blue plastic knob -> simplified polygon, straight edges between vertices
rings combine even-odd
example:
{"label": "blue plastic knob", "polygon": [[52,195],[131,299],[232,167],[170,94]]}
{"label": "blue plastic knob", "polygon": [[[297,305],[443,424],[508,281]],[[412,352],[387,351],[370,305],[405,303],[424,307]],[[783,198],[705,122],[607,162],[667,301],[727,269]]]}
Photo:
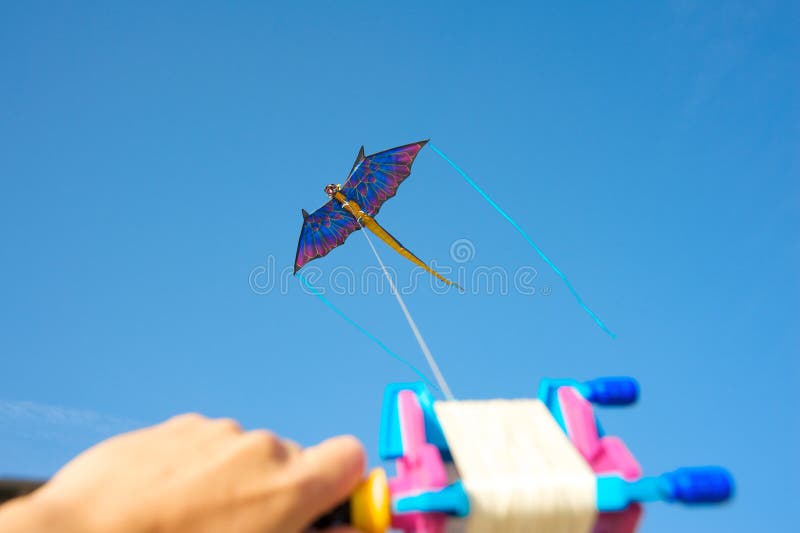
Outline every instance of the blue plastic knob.
{"label": "blue plastic knob", "polygon": [[724,468],[712,466],[706,467],[690,467],[682,468],[670,473],[663,474],[661,478],[669,483],[670,499],[688,503],[718,503],[728,500],[733,492],[733,480],[731,474]]}
{"label": "blue plastic knob", "polygon": [[588,393],[587,400],[593,403],[601,405],[627,405],[637,402],[639,391],[639,384],[634,378],[622,376],[617,377],[608,377],[598,378],[584,382],[588,389]]}

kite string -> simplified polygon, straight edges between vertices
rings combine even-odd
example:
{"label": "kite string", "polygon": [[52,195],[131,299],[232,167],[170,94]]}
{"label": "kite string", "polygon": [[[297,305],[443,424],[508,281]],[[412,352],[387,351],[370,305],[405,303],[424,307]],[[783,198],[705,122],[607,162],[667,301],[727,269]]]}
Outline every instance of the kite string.
{"label": "kite string", "polygon": [[365,237],[383,272],[388,281],[391,291],[395,297],[419,345],[438,384],[446,399],[451,401],[455,399],[436,361],[404,302],[387,269],[367,232],[367,229],[362,226],[362,233]]}
{"label": "kite string", "polygon": [[418,368],[409,361],[394,352],[379,339],[349,317],[329,300],[300,273],[295,274],[307,288],[322,302],[348,323],[356,328],[361,333],[376,344],[389,355],[408,367],[420,378],[427,384],[435,389],[439,390]]}
{"label": "kite string", "polygon": [[600,328],[612,338],[616,338],[616,334],[612,332],[596,314],[585,304],[575,288],[572,285],[567,278],[534,242],[530,236],[497,204],[457,165],[434,145],[429,142],[428,146],[458,172],[467,182],[471,186],[501,215],[515,228],[535,251],[539,256],[561,279],[574,297],[580,306],[596,323]]}

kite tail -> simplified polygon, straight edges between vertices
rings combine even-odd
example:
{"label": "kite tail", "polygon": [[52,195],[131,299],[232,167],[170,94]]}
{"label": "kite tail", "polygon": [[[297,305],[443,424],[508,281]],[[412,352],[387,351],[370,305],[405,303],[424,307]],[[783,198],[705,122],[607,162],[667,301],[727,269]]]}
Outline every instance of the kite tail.
{"label": "kite tail", "polygon": [[323,303],[348,323],[354,327],[366,337],[376,344],[389,355],[400,362],[405,365],[417,375],[422,380],[436,390],[441,390],[437,386],[432,383],[418,368],[409,361],[393,351],[379,339],[348,316],[323,295],[321,291],[312,285],[301,273],[297,273],[296,275],[307,289]]}
{"label": "kite tail", "polygon": [[363,226],[371,230],[377,236],[402,256],[418,266],[422,268],[435,277],[449,285],[454,286],[460,290],[464,290],[459,285],[447,279],[431,268],[406,248],[394,237],[370,216],[366,215],[362,215],[360,221]]}
{"label": "kite tail", "polygon": [[591,317],[600,328],[612,338],[616,338],[616,334],[611,331],[605,324],[583,301],[577,291],[566,277],[533,241],[531,237],[497,204],[457,165],[435,146],[429,142],[428,146],[460,174],[465,180],[472,187],[502,216],[516,229],[539,256],[558,276],[564,283],[570,292],[584,311]]}

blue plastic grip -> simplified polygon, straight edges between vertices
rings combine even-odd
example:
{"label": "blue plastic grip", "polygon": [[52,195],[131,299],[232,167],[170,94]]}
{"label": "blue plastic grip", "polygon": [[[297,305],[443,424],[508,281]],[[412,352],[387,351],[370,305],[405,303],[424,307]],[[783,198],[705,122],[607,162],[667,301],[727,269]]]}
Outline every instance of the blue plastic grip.
{"label": "blue plastic grip", "polygon": [[728,500],[733,492],[733,479],[730,473],[724,468],[713,466],[706,467],[685,467],[669,473],[664,474],[660,477],[669,484],[669,498],[686,503],[718,503]]}
{"label": "blue plastic grip", "polygon": [[415,512],[432,512],[445,513],[452,516],[463,517],[468,516],[470,509],[470,504],[468,496],[461,482],[456,482],[438,491],[427,491],[411,496],[397,498],[394,503],[394,512],[400,513]]}
{"label": "blue plastic grip", "polygon": [[628,405],[636,402],[638,398],[639,388],[638,382],[634,378],[622,376],[617,377],[606,377],[589,380],[584,383],[585,389],[588,394],[585,398],[590,402],[601,405]]}

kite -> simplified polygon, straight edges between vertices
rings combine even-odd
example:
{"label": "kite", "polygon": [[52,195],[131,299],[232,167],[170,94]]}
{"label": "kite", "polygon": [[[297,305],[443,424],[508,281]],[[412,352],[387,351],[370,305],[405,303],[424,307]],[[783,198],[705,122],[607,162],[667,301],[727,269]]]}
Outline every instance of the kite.
{"label": "kite", "polygon": [[328,184],[324,189],[330,200],[311,214],[302,209],[303,223],[297,249],[294,267],[295,273],[310,261],[324,256],[337,247],[343,244],[350,234],[364,227],[371,231],[403,257],[425,270],[448,285],[458,286],[432,269],[404,246],[374,219],[384,202],[396,195],[399,186],[411,174],[411,167],[418,153],[428,141],[426,140],[401,146],[366,156],[362,145],[345,184]]}

